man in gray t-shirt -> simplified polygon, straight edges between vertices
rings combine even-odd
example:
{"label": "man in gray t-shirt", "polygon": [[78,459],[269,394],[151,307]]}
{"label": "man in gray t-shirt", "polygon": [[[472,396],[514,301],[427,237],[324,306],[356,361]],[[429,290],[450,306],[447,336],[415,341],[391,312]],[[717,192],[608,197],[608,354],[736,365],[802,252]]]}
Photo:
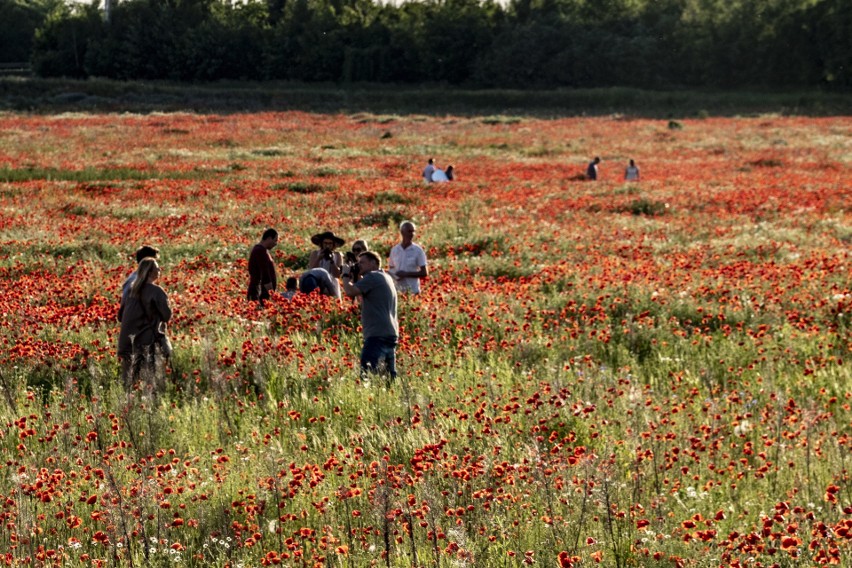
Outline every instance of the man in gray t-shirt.
{"label": "man in gray t-shirt", "polygon": [[344,265],[342,279],[344,292],[348,297],[362,297],[362,309],[361,318],[364,341],[361,356],[361,370],[363,375],[369,372],[378,372],[381,360],[385,362],[387,372],[392,381],[396,376],[395,359],[395,351],[398,340],[399,330],[397,316],[397,292],[392,278],[385,272],[381,270],[381,260],[373,251],[366,251],[359,256],[358,262],[361,278],[353,284],[348,265]]}

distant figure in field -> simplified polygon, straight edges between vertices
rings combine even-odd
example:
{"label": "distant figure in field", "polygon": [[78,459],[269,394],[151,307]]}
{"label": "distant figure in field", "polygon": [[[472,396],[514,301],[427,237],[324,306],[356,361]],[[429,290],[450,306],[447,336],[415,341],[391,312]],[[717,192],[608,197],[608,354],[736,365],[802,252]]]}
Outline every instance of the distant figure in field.
{"label": "distant figure in field", "polygon": [[298,284],[298,279],[293,276],[287,278],[285,286],[285,291],[282,295],[284,298],[289,300],[293,298],[299,289]]}
{"label": "distant figure in field", "polygon": [[323,268],[328,271],[332,278],[336,279],[340,276],[343,263],[343,258],[340,252],[335,250],[346,242],[329,230],[325,232],[316,234],[311,237],[311,242],[320,248],[313,251],[310,256],[308,264],[308,269],[319,268]]}
{"label": "distant figure in field", "polygon": [[250,253],[248,266],[249,276],[249,281],[247,295],[248,300],[262,302],[270,297],[270,292],[277,288],[277,279],[274,261],[269,251],[279,243],[279,234],[275,229],[269,228],[264,231],[260,242],[254,245]]}
{"label": "distant figure in field", "polygon": [[586,178],[593,181],[598,179],[598,166],[601,161],[599,157],[595,157],[588,165],[586,173]]}
{"label": "distant figure in field", "polygon": [[449,165],[446,170],[445,174],[449,182],[454,180],[454,167],[453,165]]}
{"label": "distant figure in field", "polygon": [[299,291],[304,294],[309,294],[315,290],[319,290],[320,294],[340,299],[341,295],[338,280],[332,277],[328,271],[323,268],[317,267],[304,272],[299,279]]}
{"label": "distant figure in field", "polygon": [[[144,245],[135,251],[135,257],[137,266],[145,258],[151,257],[159,260],[159,250],[149,245]],[[123,304],[127,297],[131,288],[131,287],[137,276],[137,270],[134,270],[125,280],[122,286],[122,290],[121,303]]]}
{"label": "distant figure in field", "polygon": [[449,182],[450,179],[446,172],[436,167],[432,175],[432,182],[439,183],[445,182]]}
{"label": "distant figure in field", "polygon": [[435,170],[434,161],[431,157],[430,159],[429,157],[427,165],[423,171],[423,178],[426,183],[433,183],[433,174]]}
{"label": "distant figure in field", "polygon": [[624,180],[629,181],[638,181],[640,178],[640,173],[639,168],[635,165],[635,161],[633,159],[629,159],[629,164],[625,170]]}
{"label": "distant figure in field", "polygon": [[165,327],[172,317],[172,312],[166,292],[157,283],[161,270],[156,259],[152,257],[141,259],[138,266],[136,278],[131,287],[126,300],[122,305],[119,312],[119,319],[121,323],[117,350],[121,363],[121,374],[124,387],[129,391],[140,378],[148,379],[153,383],[156,379],[156,357],[158,353],[162,356],[170,356],[158,348],[166,333]]}
{"label": "distant figure in field", "polygon": [[409,291],[417,295],[421,291],[420,280],[428,275],[426,254],[421,246],[412,241],[416,231],[416,225],[410,221],[403,221],[400,225],[401,242],[392,248],[389,255],[388,272],[392,275],[396,282],[397,291]]}
{"label": "distant figure in field", "polygon": [[381,261],[378,255],[370,250],[359,255],[358,262],[362,278],[354,284],[346,266],[342,275],[343,289],[348,297],[361,299],[361,321],[364,341],[360,361],[362,378],[368,373],[378,373],[383,361],[390,381],[396,378],[395,353],[399,332],[397,313],[397,294],[392,278],[385,272],[381,270]]}

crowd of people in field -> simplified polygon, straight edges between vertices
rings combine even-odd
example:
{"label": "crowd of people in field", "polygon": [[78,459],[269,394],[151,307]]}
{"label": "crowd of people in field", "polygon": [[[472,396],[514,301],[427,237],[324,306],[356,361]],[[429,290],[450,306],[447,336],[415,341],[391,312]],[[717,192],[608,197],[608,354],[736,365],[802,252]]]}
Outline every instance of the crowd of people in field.
{"label": "crowd of people in field", "polygon": [[[421,281],[428,276],[427,259],[424,249],[413,241],[418,227],[410,220],[399,225],[400,241],[390,249],[385,269],[380,255],[370,249],[365,239],[354,239],[349,250],[341,251],[347,241],[330,230],[314,234],[309,240],[316,247],[310,252],[306,270],[288,277],[280,291],[275,262],[270,252],[279,243],[279,234],[275,228],[267,228],[249,253],[247,299],[261,306],[275,294],[290,300],[297,294],[315,293],[342,300],[344,295],[360,303],[363,341],[360,362],[362,374],[382,372],[391,380],[396,377],[395,353],[399,335],[397,305],[399,293],[421,293]],[[167,294],[157,283],[160,274],[159,250],[145,244],[135,252],[136,268],[123,283],[118,318],[121,325],[117,350],[121,365],[121,377],[125,388],[130,389],[143,378],[155,383],[158,375],[155,364],[171,357],[172,347],[166,329],[173,314]],[[454,168],[451,164],[441,170],[430,157],[421,175],[425,183],[446,183],[454,180]],[[587,166],[585,178],[597,181],[601,158],[595,157]],[[631,158],[624,174],[625,181],[639,181],[639,169]]]}
{"label": "crowd of people in field", "polygon": [[[270,251],[279,243],[279,232],[273,228],[266,229],[249,253],[247,299],[261,306],[275,294],[291,300],[296,294],[320,294],[342,300],[343,295],[360,303],[363,341],[360,363],[362,374],[382,372],[392,381],[396,376],[395,353],[399,335],[397,305],[399,293],[419,294],[421,290],[421,280],[428,276],[427,259],[424,249],[414,241],[416,226],[411,220],[400,223],[400,241],[391,248],[385,269],[382,258],[368,247],[366,240],[356,239],[349,250],[340,252],[346,241],[330,230],[313,235],[310,240],[316,248],[310,252],[307,269],[300,274],[288,277],[283,290],[279,292],[278,272]],[[157,283],[160,274],[159,250],[147,244],[136,251],[137,268],[123,284],[118,319],[121,325],[118,348],[124,386],[130,390],[142,378],[152,381],[158,374],[156,363],[171,356],[171,346],[166,327],[173,314],[167,294]]]}

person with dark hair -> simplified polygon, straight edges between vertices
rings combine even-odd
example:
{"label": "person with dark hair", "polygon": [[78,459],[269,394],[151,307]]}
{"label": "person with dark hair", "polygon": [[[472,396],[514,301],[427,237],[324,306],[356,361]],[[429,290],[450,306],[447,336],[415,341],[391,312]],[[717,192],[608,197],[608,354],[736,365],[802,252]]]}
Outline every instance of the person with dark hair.
{"label": "person with dark hair", "polygon": [[[149,245],[144,245],[136,250],[135,257],[137,265],[145,258],[151,257],[152,258],[159,259],[159,250]],[[122,293],[121,302],[124,302],[129,292],[131,287],[137,276],[137,270],[134,270],[125,280],[122,286]]]}
{"label": "person with dark hair", "polygon": [[453,181],[454,179],[454,166],[449,164],[445,172],[448,181]]}
{"label": "person with dark hair", "polygon": [[360,278],[358,262],[358,256],[362,253],[368,251],[369,247],[366,241],[362,239],[357,239],[352,245],[351,250],[346,252],[344,256],[344,265],[349,267],[349,272],[352,277],[352,281],[355,282]]}
{"label": "person with dark hair", "polygon": [[286,279],[285,288],[285,292],[281,295],[288,300],[293,298],[299,290],[298,280],[295,276],[291,276]]}
{"label": "person with dark hair", "polygon": [[316,234],[311,237],[311,242],[319,248],[313,251],[309,258],[308,269],[323,268],[335,279],[340,276],[343,263],[343,256],[336,249],[344,245],[345,240],[337,236],[331,231],[326,231],[321,233]]}
{"label": "person with dark hair", "polygon": [[275,229],[270,228],[265,230],[259,243],[255,244],[250,253],[248,265],[249,277],[247,296],[248,300],[262,302],[270,297],[270,292],[277,288],[277,279],[274,261],[269,251],[279,243],[279,235]]}
{"label": "person with dark hair", "polygon": [[427,165],[423,171],[422,177],[426,183],[433,183],[433,174],[435,171],[434,159],[429,157]]}
{"label": "person with dark hair", "polygon": [[154,381],[156,377],[156,355],[167,357],[171,355],[163,350],[163,342],[166,335],[165,327],[172,317],[172,312],[166,292],[157,283],[161,270],[156,259],[152,257],[141,259],[138,266],[137,277],[132,285],[125,303],[120,307],[119,318],[121,323],[117,352],[121,361],[122,381],[125,388],[130,389],[141,377]]}
{"label": "person with dark hair", "polygon": [[395,353],[399,332],[397,313],[397,294],[393,280],[390,275],[381,270],[381,259],[375,252],[369,251],[359,254],[358,261],[361,278],[353,284],[349,268],[345,265],[342,279],[344,292],[351,298],[361,298],[361,319],[364,341],[360,361],[362,378],[368,373],[379,373],[383,362],[390,381],[396,378]]}
{"label": "person with dark hair", "polygon": [[602,160],[598,157],[595,157],[588,165],[586,174],[588,179],[593,181],[597,180],[598,176],[598,166]]}
{"label": "person with dark hair", "polygon": [[315,290],[319,290],[320,294],[340,299],[341,295],[340,291],[339,284],[336,278],[332,278],[328,271],[323,268],[317,267],[304,272],[299,279],[299,291],[304,294],[309,294]]}
{"label": "person with dark hair", "polygon": [[627,181],[638,181],[640,178],[640,172],[638,167],[633,159],[629,159],[629,164],[625,170],[625,175],[624,179]]}

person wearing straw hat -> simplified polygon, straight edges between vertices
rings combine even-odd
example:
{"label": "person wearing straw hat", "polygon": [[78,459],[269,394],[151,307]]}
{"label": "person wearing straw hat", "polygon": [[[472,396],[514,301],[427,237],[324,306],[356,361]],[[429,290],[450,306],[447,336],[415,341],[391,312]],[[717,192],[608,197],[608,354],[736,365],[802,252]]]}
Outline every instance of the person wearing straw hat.
{"label": "person wearing straw hat", "polygon": [[340,252],[334,250],[345,243],[344,239],[337,236],[331,231],[326,231],[312,236],[310,241],[319,248],[311,252],[308,265],[308,269],[319,268],[323,268],[335,279],[341,275],[341,268],[343,264],[343,258]]}

